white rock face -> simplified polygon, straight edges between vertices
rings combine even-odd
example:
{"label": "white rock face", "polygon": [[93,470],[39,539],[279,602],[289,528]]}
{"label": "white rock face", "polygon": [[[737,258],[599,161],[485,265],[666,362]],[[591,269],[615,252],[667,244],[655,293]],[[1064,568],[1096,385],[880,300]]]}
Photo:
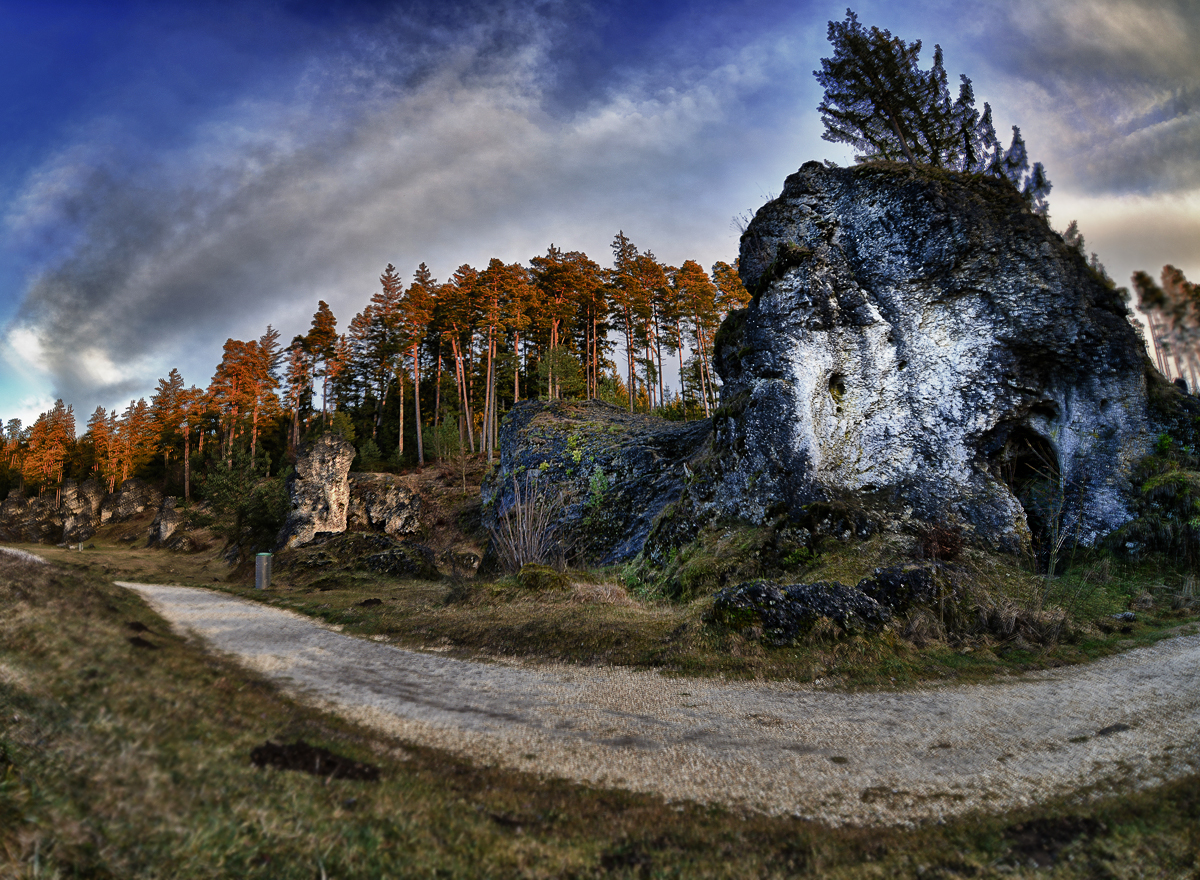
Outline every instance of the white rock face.
{"label": "white rock face", "polygon": [[288,489],[292,500],[292,509],[278,540],[278,547],[289,548],[310,543],[318,533],[343,533],[346,529],[350,496],[348,474],[355,455],[355,447],[347,440],[327,433],[320,438],[297,460],[295,473],[289,481]]}
{"label": "white rock face", "polygon": [[[1125,304],[1042,219],[1028,212],[1016,191],[1001,182],[894,166],[831,169],[811,162],[789,178],[781,196],[761,209],[743,236],[739,269],[747,288],[759,294],[748,310],[731,317],[717,338],[716,361],[725,383],[715,431],[721,474],[708,489],[692,492],[698,507],[762,523],[785,511],[795,517],[815,501],[855,496],[921,519],[957,517],[1000,546],[1017,547],[1050,516],[1076,540],[1089,543],[1129,519],[1125,498],[1130,467],[1149,448],[1144,349],[1127,319]],[[1057,486],[1056,498],[1017,500],[1036,476],[1040,493]]]}

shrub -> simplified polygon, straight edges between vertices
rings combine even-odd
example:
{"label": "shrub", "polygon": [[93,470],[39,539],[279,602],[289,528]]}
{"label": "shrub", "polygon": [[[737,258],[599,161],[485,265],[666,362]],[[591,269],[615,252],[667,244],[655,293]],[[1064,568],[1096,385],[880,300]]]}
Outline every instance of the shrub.
{"label": "shrub", "polygon": [[228,466],[224,462],[213,461],[202,483],[204,495],[212,510],[214,531],[239,550],[239,555],[245,557],[255,552],[271,551],[290,510],[290,501],[286,488],[286,473],[271,477],[266,476],[270,468],[269,458],[264,454],[253,464],[248,454],[239,450],[233,456]]}
{"label": "shrub", "polygon": [[556,521],[564,503],[562,497],[550,498],[540,482],[539,471],[526,472],[524,481],[513,478],[513,501],[506,513],[489,529],[496,554],[504,568],[511,572],[518,572],[528,563],[545,564],[563,555],[558,537]]}

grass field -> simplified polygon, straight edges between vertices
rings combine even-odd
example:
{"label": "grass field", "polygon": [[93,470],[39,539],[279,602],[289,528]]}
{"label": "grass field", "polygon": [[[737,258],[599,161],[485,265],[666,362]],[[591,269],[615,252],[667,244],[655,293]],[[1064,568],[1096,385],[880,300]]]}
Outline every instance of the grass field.
{"label": "grass field", "polygon": [[[7,877],[886,877],[1194,877],[1200,869],[1200,779],[1190,778],[1158,790],[1092,803],[1054,802],[1032,811],[909,829],[842,829],[570,784],[463,762],[439,752],[387,739],[291,701],[257,678],[174,636],[138,597],[111,584],[113,578],[197,584],[247,593],[213,557],[183,556],[100,543],[93,551],[32,548],[55,564],[38,568],[0,558],[0,876]],[[263,600],[318,614],[356,631],[386,634],[399,643],[448,647],[461,655],[499,652],[745,675],[784,674],[789,667],[742,644],[746,664],[723,667],[713,659],[732,646],[706,643],[693,608],[632,604],[599,583],[531,597],[509,582],[474,586],[448,606],[446,593],[463,585],[351,580],[332,589],[285,583]],[[381,768],[378,782],[341,780],[254,766],[249,753],[266,741],[308,743]],[[919,651],[904,647],[905,669],[971,677],[970,654]],[[1130,634],[1115,633],[1096,652],[1166,633],[1175,618]],[[860,644],[861,667],[879,680],[891,660]],[[1047,658],[992,651],[1005,669]],[[867,686],[867,677],[844,673],[846,686]],[[809,651],[809,663],[834,650],[828,644]],[[365,597],[385,600],[371,609],[357,605]]]}

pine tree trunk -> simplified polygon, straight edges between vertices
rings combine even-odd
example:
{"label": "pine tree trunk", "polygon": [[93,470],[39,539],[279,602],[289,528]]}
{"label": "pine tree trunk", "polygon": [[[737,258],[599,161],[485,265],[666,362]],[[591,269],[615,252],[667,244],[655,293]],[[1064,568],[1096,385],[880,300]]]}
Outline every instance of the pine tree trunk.
{"label": "pine tree trunk", "polygon": [[[433,426],[435,430],[435,439],[437,436],[437,432],[440,422],[440,395],[442,372],[442,356],[441,352],[442,340],[439,335],[437,349],[435,391],[435,408],[433,420]],[[440,458],[442,454],[439,446],[435,451],[436,455]]]}
{"label": "pine tree trunk", "polygon": [[251,463],[252,469],[255,462],[256,456],[257,427],[260,404],[259,396],[256,394],[252,423],[251,458]]}
{"label": "pine tree trunk", "polygon": [[519,400],[519,381],[520,359],[520,335],[519,331],[515,331],[514,336],[514,347],[513,351],[514,357],[514,407]]}
{"label": "pine tree trunk", "polygon": [[420,378],[419,369],[418,346],[414,343],[412,352],[414,371],[414,392],[415,414],[415,424],[417,435],[418,466],[424,466],[422,427],[420,400]]}
{"label": "pine tree trunk", "polygon": [[402,370],[398,370],[398,390],[399,424],[398,457],[402,456],[404,452],[404,378]]}

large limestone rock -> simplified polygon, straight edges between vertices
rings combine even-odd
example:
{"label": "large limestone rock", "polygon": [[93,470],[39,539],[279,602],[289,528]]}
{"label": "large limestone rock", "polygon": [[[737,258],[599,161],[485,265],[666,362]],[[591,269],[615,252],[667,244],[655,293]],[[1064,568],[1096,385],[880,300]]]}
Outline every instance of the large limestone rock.
{"label": "large limestone rock", "polygon": [[406,483],[404,478],[389,474],[367,473],[350,473],[349,478],[349,501],[347,517],[347,529],[355,531],[383,532],[392,536],[415,535],[421,529],[421,499],[418,493]]}
{"label": "large limestone rock", "polygon": [[1027,540],[1029,520],[1012,487],[1037,474],[1062,488],[1060,522],[1073,539],[1088,543],[1129,519],[1126,495],[1131,465],[1149,449],[1145,356],[1123,301],[1007,184],[995,180],[904,166],[870,164],[841,170],[810,162],[787,179],[782,195],[760,209],[741,240],[740,273],[755,298],[748,309],[730,316],[718,335],[714,358],[724,382],[708,479],[691,484],[684,505],[692,522],[727,517],[757,523],[803,519],[812,504],[851,497],[896,519],[957,517],[995,545],[1014,548]]}
{"label": "large limestone rock", "polygon": [[187,521],[185,514],[177,508],[177,497],[171,496],[164,499],[154,519],[151,523],[147,545],[154,546],[161,544],[166,544]]}
{"label": "large limestone rock", "polygon": [[62,540],[64,515],[60,505],[56,503],[56,493],[52,491],[27,499],[17,490],[12,490],[0,508],[0,540],[15,542],[56,544]]}
{"label": "large limestone rock", "polygon": [[690,463],[701,450],[711,428],[709,421],[682,423],[637,414],[597,401],[558,401],[520,403],[504,418],[499,436],[500,456],[498,466],[483,483],[483,525],[494,528],[515,504],[514,479],[523,494],[527,487],[543,494],[547,502],[562,505],[553,522],[569,556],[603,564],[626,560],[638,555],[657,516],[682,494]]}
{"label": "large limestone rock", "polygon": [[295,471],[288,481],[288,490],[292,503],[292,508],[277,541],[279,548],[291,548],[308,543],[322,533],[341,533],[346,531],[350,496],[348,474],[356,452],[351,442],[332,434],[325,434],[305,450],[297,460]]}

